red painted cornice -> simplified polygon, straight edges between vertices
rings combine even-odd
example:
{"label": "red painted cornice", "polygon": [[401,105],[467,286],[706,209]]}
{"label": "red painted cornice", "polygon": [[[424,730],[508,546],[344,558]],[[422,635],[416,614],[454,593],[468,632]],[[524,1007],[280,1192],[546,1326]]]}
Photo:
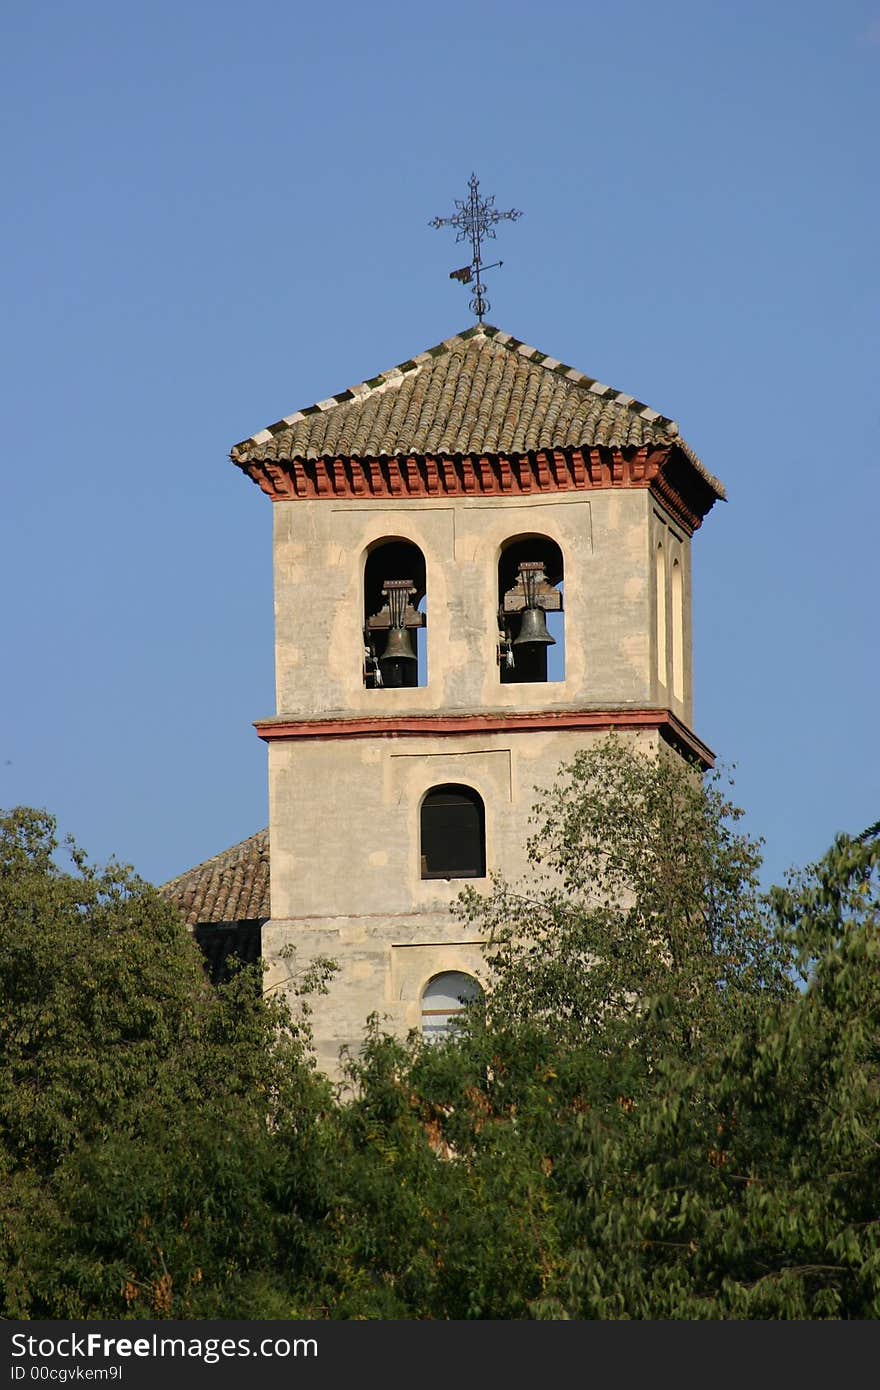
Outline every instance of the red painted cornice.
{"label": "red painted cornice", "polygon": [[256,722],[255,727],[260,738],[266,741],[307,739],[326,740],[353,738],[400,738],[424,736],[461,736],[474,734],[592,730],[598,731],[653,729],[679,751],[698,760],[705,769],[713,766],[715,755],[686,725],[667,709],[609,710],[522,712],[500,712],[454,715],[399,715],[292,720],[282,717]]}
{"label": "red painted cornice", "polygon": [[446,457],[420,456],[357,459],[349,457],[254,461],[239,465],[274,502],[328,499],[394,500],[463,497],[508,497],[637,488],[651,489],[690,535],[698,528],[717,495],[676,444],[661,447],[652,445],[622,449],[600,447],[539,450],[522,456],[491,455]]}

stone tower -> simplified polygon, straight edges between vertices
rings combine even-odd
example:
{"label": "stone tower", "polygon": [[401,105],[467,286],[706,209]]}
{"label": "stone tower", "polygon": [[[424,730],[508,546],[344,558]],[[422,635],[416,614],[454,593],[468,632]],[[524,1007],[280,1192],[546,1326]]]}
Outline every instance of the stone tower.
{"label": "stone tower", "polygon": [[273,501],[277,713],[255,725],[269,749],[271,916],[261,935],[270,984],[281,986],[292,968],[282,949],[294,945],[297,969],[317,954],[332,956],[341,967],[328,997],[317,1001],[314,1019],[320,1063],[332,1071],[340,1045],[359,1041],[366,1017],[376,1010],[399,1029],[440,1030],[483,973],[480,943],[449,911],[465,882],[479,887],[493,871],[514,879],[521,873],[535,786],[551,780],[559,764],[613,728],[647,742],[663,740],[708,764],[712,756],[692,731],[690,537],[723,490],[663,415],[482,323],[363,383],[282,420],[233,448],[231,458]]}

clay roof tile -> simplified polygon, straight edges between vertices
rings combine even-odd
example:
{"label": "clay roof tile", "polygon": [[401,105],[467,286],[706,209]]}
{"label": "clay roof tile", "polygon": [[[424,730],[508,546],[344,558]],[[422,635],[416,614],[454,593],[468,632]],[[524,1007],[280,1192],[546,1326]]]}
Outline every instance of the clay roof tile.
{"label": "clay roof tile", "polygon": [[619,392],[489,325],[480,324],[371,379],[293,414],[235,446],[230,457],[240,467],[267,461],[317,460],[343,456],[361,459],[411,456],[501,453],[513,455],[536,451],[602,445],[613,448],[676,444],[716,497],[723,498],[726,491],[681,438],[676,423],[627,394]]}

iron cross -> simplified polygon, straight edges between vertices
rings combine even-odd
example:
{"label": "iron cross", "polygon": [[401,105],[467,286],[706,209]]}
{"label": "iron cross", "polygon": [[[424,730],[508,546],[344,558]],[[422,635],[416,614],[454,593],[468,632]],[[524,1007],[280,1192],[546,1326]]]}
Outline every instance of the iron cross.
{"label": "iron cross", "polygon": [[469,306],[481,323],[490,306],[481,277],[483,271],[504,264],[500,260],[488,266],[483,266],[481,252],[483,238],[496,237],[495,224],[503,220],[515,220],[523,214],[514,208],[503,212],[494,208],[494,195],[484,199],[479,196],[479,181],[473,172],[469,181],[469,197],[464,200],[455,200],[456,213],[449,217],[434,217],[428,225],[437,228],[452,226],[457,230],[456,243],[469,237],[472,245],[472,260],[470,264],[450,273],[450,277],[466,285],[475,280],[474,291]]}

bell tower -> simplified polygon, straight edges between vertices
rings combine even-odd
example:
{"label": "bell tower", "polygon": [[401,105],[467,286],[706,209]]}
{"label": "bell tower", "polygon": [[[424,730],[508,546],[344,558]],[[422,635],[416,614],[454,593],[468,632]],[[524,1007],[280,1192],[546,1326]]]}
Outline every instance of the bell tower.
{"label": "bell tower", "polygon": [[327,997],[316,1000],[313,1018],[320,1062],[331,1071],[342,1043],[358,1044],[367,1015],[378,1011],[401,1031],[418,1027],[433,1037],[483,975],[481,944],[449,911],[463,885],[488,886],[493,871],[515,880],[526,868],[524,848],[535,791],[581,748],[614,728],[648,744],[662,740],[708,766],[713,756],[692,731],[690,541],[722,489],[666,417],[485,323],[480,324],[373,378],[278,422],[233,448],[231,458],[273,502],[277,713],[255,725],[269,750],[271,918],[262,934],[270,984],[282,985],[291,968],[283,948],[293,945],[298,969],[316,955],[331,956],[340,966]]}

